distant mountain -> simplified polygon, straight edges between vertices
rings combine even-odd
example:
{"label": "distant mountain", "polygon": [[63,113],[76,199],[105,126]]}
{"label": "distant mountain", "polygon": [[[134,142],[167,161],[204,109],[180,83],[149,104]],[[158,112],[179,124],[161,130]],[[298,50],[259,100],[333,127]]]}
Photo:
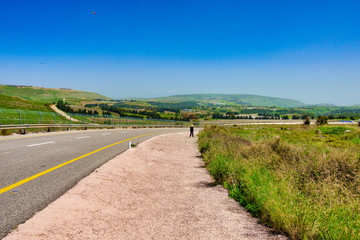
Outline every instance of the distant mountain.
{"label": "distant mountain", "polygon": [[61,89],[51,88],[47,88],[27,86],[5,85],[0,85],[0,94],[19,98],[30,101],[41,103],[49,103],[56,102],[65,98],[66,101],[72,101],[74,102],[96,100],[100,99],[105,100],[110,100],[110,98],[97,93],[81,91],[77,90],[60,88]]}
{"label": "distant mountain", "polygon": [[240,105],[266,106],[290,107],[297,107],[305,105],[305,104],[301,102],[296,100],[280,98],[246,94],[190,94],[186,95],[177,95],[152,99],[152,100],[157,101],[181,102],[190,101],[203,101],[212,102],[223,101],[227,102],[236,103]]}

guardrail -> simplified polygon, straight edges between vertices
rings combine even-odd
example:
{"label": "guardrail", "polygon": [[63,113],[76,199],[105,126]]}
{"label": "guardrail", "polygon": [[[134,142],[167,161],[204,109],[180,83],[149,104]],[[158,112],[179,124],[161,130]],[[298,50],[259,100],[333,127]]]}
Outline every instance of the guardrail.
{"label": "guardrail", "polygon": [[32,129],[41,128],[127,128],[131,127],[132,128],[148,127],[155,128],[153,127],[161,128],[166,127],[179,128],[188,127],[188,125],[165,125],[167,124],[161,125],[112,125],[92,124],[20,124],[16,125],[0,125],[0,130],[5,129],[3,130],[22,129],[27,129],[34,128]]}

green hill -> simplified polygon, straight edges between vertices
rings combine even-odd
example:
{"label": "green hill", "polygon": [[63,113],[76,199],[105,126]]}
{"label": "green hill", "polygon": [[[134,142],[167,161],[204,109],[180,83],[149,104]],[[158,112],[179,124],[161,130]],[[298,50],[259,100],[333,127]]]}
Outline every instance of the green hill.
{"label": "green hill", "polygon": [[242,94],[189,94],[187,95],[176,95],[167,97],[163,97],[152,99],[158,101],[181,102],[188,101],[192,101],[215,102],[217,101],[222,102],[227,102],[236,103],[240,105],[266,106],[290,107],[296,107],[306,105],[301,102],[296,100],[280,98],[263,96],[258,95]]}
{"label": "green hill", "polygon": [[65,98],[67,102],[76,103],[82,101],[88,101],[101,99],[102,100],[110,100],[110,98],[104,96],[96,93],[81,91],[70,89],[62,89],[46,88],[26,86],[1,85],[0,85],[0,94],[15,97],[19,97],[25,100],[32,101],[40,103],[49,103],[56,102]]}
{"label": "green hill", "polygon": [[30,101],[17,97],[8,96],[3,94],[0,94],[0,110],[1,108],[12,109],[23,109],[41,111],[49,111],[49,110],[43,103],[39,103],[31,101]]}

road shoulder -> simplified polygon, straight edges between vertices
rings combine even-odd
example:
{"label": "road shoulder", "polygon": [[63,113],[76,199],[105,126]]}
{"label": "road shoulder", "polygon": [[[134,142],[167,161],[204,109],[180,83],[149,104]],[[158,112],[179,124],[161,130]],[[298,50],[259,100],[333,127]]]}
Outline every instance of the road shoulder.
{"label": "road shoulder", "polygon": [[175,133],[156,137],[144,142],[109,161],[87,177],[82,180],[73,188],[25,223],[21,225],[4,239],[153,239],[286,239],[281,236],[272,234],[269,229],[258,224],[256,220],[233,200],[227,197],[227,191],[220,186],[214,186],[212,178],[205,169],[194,139],[183,133]]}

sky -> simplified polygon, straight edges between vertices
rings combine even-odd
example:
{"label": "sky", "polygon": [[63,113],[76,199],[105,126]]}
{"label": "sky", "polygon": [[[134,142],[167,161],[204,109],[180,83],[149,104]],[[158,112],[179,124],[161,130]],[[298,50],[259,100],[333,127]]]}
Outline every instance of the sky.
{"label": "sky", "polygon": [[243,94],[253,94],[294,99],[310,104],[331,103],[339,105],[360,105],[360,1],[334,0],[301,1],[285,0],[258,1],[226,0],[206,0],[202,1],[136,0],[127,1],[117,0],[0,0],[0,84],[27,85],[54,88],[68,88],[96,92],[115,99],[130,97],[156,97],[183,94],[208,93]]}

